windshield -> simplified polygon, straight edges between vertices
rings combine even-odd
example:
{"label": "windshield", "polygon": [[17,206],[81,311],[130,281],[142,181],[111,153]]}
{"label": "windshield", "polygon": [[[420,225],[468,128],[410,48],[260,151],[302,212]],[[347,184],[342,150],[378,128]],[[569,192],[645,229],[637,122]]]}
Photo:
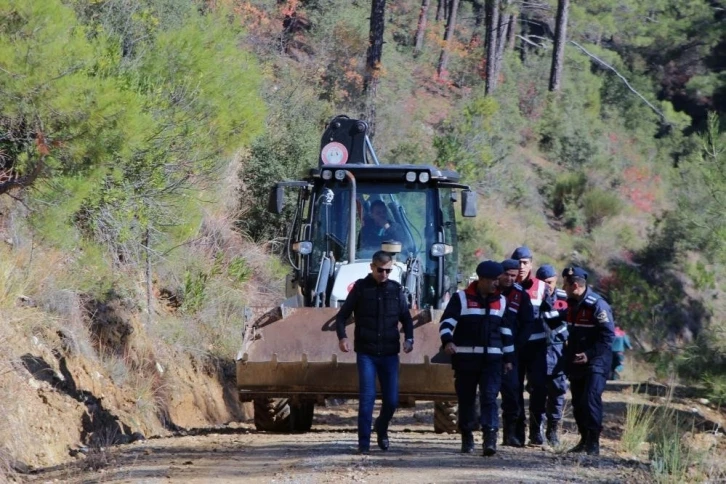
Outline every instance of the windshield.
{"label": "windshield", "polygon": [[[381,249],[381,242],[394,240],[402,243],[402,251],[398,260],[404,261],[410,256],[420,256],[425,265],[426,254],[435,240],[434,206],[436,205],[435,190],[431,188],[407,188],[398,184],[370,183],[364,182],[357,185],[355,228],[356,260],[370,260],[373,253]],[[318,261],[323,253],[333,253],[336,260],[348,259],[348,240],[350,220],[350,190],[348,186],[331,182],[316,193],[316,197],[313,201],[313,258]]]}

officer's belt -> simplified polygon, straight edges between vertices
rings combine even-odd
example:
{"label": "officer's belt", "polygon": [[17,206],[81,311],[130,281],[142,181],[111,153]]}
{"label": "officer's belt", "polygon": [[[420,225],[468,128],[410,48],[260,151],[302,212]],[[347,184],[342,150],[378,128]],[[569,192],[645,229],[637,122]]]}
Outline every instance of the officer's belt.
{"label": "officer's belt", "polygon": [[502,349],[494,347],[486,347],[488,348],[483,347],[465,346],[456,346],[456,353],[471,354],[482,354],[486,353],[491,354],[502,354]]}

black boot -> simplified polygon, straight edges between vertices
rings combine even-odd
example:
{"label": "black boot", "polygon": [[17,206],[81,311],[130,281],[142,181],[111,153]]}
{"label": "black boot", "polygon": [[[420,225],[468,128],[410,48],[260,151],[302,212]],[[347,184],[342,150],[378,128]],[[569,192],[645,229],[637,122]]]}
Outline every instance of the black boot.
{"label": "black boot", "polygon": [[497,429],[495,428],[485,428],[483,435],[483,456],[493,456],[496,452]]}
{"label": "black boot", "polygon": [[549,444],[554,447],[560,444],[559,439],[558,432],[559,422],[557,421],[548,420],[546,429],[545,436]]}
{"label": "black boot", "polygon": [[584,452],[586,449],[586,444],[588,440],[588,432],[586,431],[581,431],[581,435],[580,440],[577,445],[576,445],[567,451],[569,453],[577,453]]}
{"label": "black boot", "polygon": [[379,421],[380,420],[376,419],[374,426],[377,436],[377,443],[380,449],[384,451],[388,450],[390,444],[387,432],[387,430],[379,430]]}
{"label": "black boot", "polygon": [[462,431],[461,442],[461,453],[473,453],[475,449],[475,444],[473,435],[471,431]]}
{"label": "black boot", "polygon": [[514,435],[518,442],[520,442],[520,446],[524,446],[525,440],[525,421],[523,416],[516,420],[515,429]]}
{"label": "black boot", "polygon": [[511,421],[507,421],[504,423],[503,438],[503,446],[523,447],[523,442],[517,438],[516,431],[516,423]]}
{"label": "black boot", "polygon": [[542,423],[540,418],[534,416],[530,416],[530,426],[529,433],[530,433],[529,440],[530,445],[542,445],[544,442],[542,435]]}
{"label": "black boot", "polygon": [[599,456],[599,437],[600,433],[596,431],[591,431],[588,433],[588,437],[585,444],[585,450],[587,455],[594,456]]}

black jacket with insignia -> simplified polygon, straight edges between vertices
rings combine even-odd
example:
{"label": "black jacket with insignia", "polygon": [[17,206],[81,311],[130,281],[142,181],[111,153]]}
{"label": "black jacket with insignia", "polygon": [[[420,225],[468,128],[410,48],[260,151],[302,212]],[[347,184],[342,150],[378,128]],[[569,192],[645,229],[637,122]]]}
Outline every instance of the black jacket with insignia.
{"label": "black jacket with insignia", "polygon": [[[614,337],[614,322],[610,306],[603,298],[588,287],[580,300],[572,298],[567,301],[568,306],[566,319],[569,327],[569,334],[567,346],[565,352],[565,368],[570,377],[581,377],[588,373],[598,373],[608,375],[610,371],[612,354],[611,348]],[[587,357],[587,364],[573,364],[574,358],[577,353],[585,353]]]}
{"label": "black jacket with insignia", "polygon": [[400,331],[398,325],[401,321],[406,339],[413,339],[413,322],[406,298],[399,283],[389,279],[380,285],[370,274],[366,278],[357,280],[336,317],[336,331],[339,339],[347,337],[345,327],[348,319],[353,312],[355,316],[354,350],[359,353],[375,356],[390,356],[400,353]]}

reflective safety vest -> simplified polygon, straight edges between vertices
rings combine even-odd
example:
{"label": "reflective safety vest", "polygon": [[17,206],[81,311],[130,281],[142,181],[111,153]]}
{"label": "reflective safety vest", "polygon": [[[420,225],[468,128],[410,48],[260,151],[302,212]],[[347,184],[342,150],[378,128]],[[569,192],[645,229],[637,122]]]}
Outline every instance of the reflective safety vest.
{"label": "reflective safety vest", "polygon": [[507,315],[507,301],[504,295],[494,294],[482,299],[476,290],[476,283],[472,283],[464,290],[459,291],[452,297],[443,313],[440,325],[440,335],[443,346],[452,341],[457,346],[457,353],[452,356],[452,365],[455,370],[482,370],[489,360],[510,361],[514,351],[513,334],[511,325],[512,317]]}
{"label": "reflective safety vest", "polygon": [[546,289],[546,284],[542,281],[538,279],[532,279],[530,278],[523,282],[522,284],[530,298],[534,312],[535,326],[526,341],[533,342],[547,339],[547,334],[544,325],[537,324],[540,320],[540,308],[545,299]]}

